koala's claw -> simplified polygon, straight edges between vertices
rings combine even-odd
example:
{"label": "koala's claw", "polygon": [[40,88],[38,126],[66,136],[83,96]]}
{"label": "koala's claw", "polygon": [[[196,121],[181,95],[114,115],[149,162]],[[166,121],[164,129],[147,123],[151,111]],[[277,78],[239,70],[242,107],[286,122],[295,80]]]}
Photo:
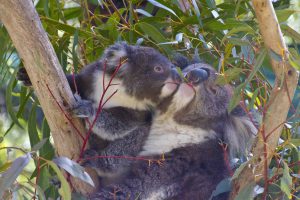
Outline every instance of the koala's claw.
{"label": "koala's claw", "polygon": [[78,94],[74,94],[74,97],[76,101],[75,105],[71,108],[70,109],[74,116],[81,118],[85,118],[93,116],[94,112],[94,109],[91,101],[82,99],[81,98]]}
{"label": "koala's claw", "polygon": [[19,68],[19,69],[16,76],[17,80],[21,81],[25,86],[32,86],[32,84],[27,73],[26,69],[23,67]]}

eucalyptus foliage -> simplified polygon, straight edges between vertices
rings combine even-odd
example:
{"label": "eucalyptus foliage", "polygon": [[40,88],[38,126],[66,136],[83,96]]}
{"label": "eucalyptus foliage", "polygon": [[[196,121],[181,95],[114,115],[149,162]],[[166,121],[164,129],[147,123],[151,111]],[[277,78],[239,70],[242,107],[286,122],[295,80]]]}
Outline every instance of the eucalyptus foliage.
{"label": "eucalyptus foliage", "polygon": [[[171,59],[179,53],[192,58],[196,52],[202,60],[209,63],[217,69],[221,75],[218,80],[220,85],[229,83],[235,86],[233,98],[230,104],[230,110],[241,101],[246,102],[244,109],[262,111],[267,102],[274,79],[269,60],[268,53],[264,46],[255,18],[255,14],[250,0],[229,0],[225,1],[203,0],[150,0],[146,1],[128,0],[120,1],[98,0],[34,0],[35,6],[59,60],[65,72],[78,71],[85,65],[99,58],[106,47],[118,41],[126,41],[130,44],[151,46],[157,49]],[[50,131],[47,122],[43,116],[39,103],[32,90],[23,86],[16,79],[16,73],[22,63],[4,27],[0,23],[0,158],[0,198],[20,197],[24,199],[30,199],[34,196],[38,199],[57,199],[60,195],[65,199],[71,199],[71,190],[65,178],[60,171],[59,167],[91,184],[92,182],[79,165],[66,158],[54,158],[55,150],[52,143]],[[300,155],[299,119],[300,109],[299,98],[299,87],[282,134],[282,140],[277,149],[269,169],[268,199],[283,199],[300,198],[299,190]],[[288,38],[291,56],[290,63],[299,70],[300,57],[299,52],[300,34],[288,25],[288,19],[297,11],[289,7],[290,1],[273,1],[283,34]],[[265,185],[264,180],[259,184],[252,184],[239,194],[238,199],[260,199]],[[229,188],[230,180],[226,179],[217,188],[214,194]],[[281,56],[271,51],[272,58],[280,60]],[[235,178],[241,169],[237,169],[233,178]],[[243,162],[238,160],[237,167]]]}

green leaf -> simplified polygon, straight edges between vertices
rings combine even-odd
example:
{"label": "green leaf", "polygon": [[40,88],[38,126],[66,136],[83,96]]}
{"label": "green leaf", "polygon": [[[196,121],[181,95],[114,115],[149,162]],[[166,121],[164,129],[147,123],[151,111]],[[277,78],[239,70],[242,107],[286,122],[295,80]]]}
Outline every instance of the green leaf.
{"label": "green leaf", "polygon": [[[59,30],[65,31],[66,32],[72,35],[74,35],[77,29],[77,28],[74,27],[66,24],[61,23],[55,20],[45,17],[41,17],[41,20],[46,23],[49,24],[53,25]],[[94,38],[94,37],[99,39],[100,40],[104,43],[108,43],[108,39],[104,38],[103,36],[99,34],[95,34],[91,32],[86,31],[81,29],[78,30],[78,35],[82,37],[89,38]]]}
{"label": "green leaf", "polygon": [[242,189],[238,194],[235,199],[236,200],[253,200],[254,198],[253,199],[253,194],[254,188],[256,184],[257,183],[253,182],[249,184]]}
{"label": "green leaf", "polygon": [[236,179],[244,169],[244,168],[248,166],[246,165],[249,165],[249,161],[242,163],[235,171],[232,177],[232,180]]}
{"label": "green leaf", "polygon": [[244,82],[243,84],[241,84],[234,89],[234,92],[232,97],[229,103],[228,107],[228,111],[229,113],[240,103],[242,94],[241,95],[242,91],[242,90],[245,86]]}
{"label": "green leaf", "polygon": [[218,77],[216,81],[217,84],[223,85],[227,84],[232,80],[236,79],[240,74],[243,70],[242,68],[231,68],[227,70],[226,70],[222,76],[218,76]]}
{"label": "green leaf", "polygon": [[73,65],[75,73],[79,72],[78,71],[78,63],[79,63],[76,51],[76,47],[78,43],[78,28],[75,32],[74,37],[72,49],[72,51]]}
{"label": "green leaf", "polygon": [[43,139],[34,145],[31,149],[33,151],[37,151],[41,149],[45,144],[48,140],[48,138],[45,138]]}
{"label": "green leaf", "polygon": [[19,127],[23,129],[23,128],[19,122],[14,110],[12,103],[13,102],[12,97],[13,90],[17,82],[16,78],[15,80],[15,75],[17,71],[17,69],[11,77],[10,81],[6,90],[5,98],[6,102],[6,107],[7,111],[13,122],[14,123],[18,125]]}
{"label": "green leaf", "polygon": [[222,43],[224,43],[225,40],[231,36],[237,33],[242,32],[246,33],[247,34],[253,34],[253,35],[255,34],[255,30],[253,28],[246,24],[245,24],[242,26],[235,27],[228,32],[223,38],[221,42]]}
{"label": "green leaf", "polygon": [[282,191],[286,194],[289,199],[293,198],[292,197],[291,193],[292,187],[292,178],[289,172],[289,168],[286,162],[282,161],[283,163],[283,175],[280,180],[280,187]]}
{"label": "green leaf", "polygon": [[229,38],[227,39],[229,43],[236,45],[243,46],[250,46],[251,44],[248,40],[244,39],[236,38]]}
{"label": "green leaf", "polygon": [[216,8],[216,5],[215,0],[206,0],[207,5],[211,8],[214,9]]}
{"label": "green leaf", "polygon": [[290,56],[289,58],[289,62],[293,68],[294,67],[296,70],[300,71],[300,64],[299,63],[294,61]]}
{"label": "green leaf", "polygon": [[223,193],[228,192],[231,190],[231,178],[226,178],[224,179],[220,182],[218,184],[216,187],[216,188],[213,192],[209,200],[213,199],[213,197],[218,196],[218,195]]}
{"label": "green leaf", "polygon": [[145,35],[147,35],[153,39],[156,43],[161,43],[166,41],[165,37],[163,36],[157,28],[150,24],[143,22],[139,23],[136,25],[143,31]]}
{"label": "green leaf", "polygon": [[277,14],[277,18],[279,22],[279,23],[287,21],[290,16],[297,12],[296,10],[292,9],[285,9],[281,10],[275,10],[276,16]]}
{"label": "green leaf", "polygon": [[197,19],[199,23],[200,27],[203,27],[203,23],[201,19],[201,14],[198,6],[196,1],[194,0],[192,0],[193,8],[195,12]]}
{"label": "green leaf", "polygon": [[49,17],[49,5],[47,4],[49,4],[48,0],[45,0],[40,2],[43,2],[43,8],[46,16]]}
{"label": "green leaf", "polygon": [[260,68],[261,67],[264,60],[267,54],[267,53],[266,49],[263,49],[260,53],[256,60],[254,67],[254,68],[245,82],[245,85],[249,83],[253,78],[254,76]]}
{"label": "green leaf", "polygon": [[65,170],[73,176],[78,178],[84,181],[94,187],[96,187],[95,186],[92,179],[91,178],[88,173],[84,171],[84,168],[77,163],[73,161],[66,157],[58,157],[54,159],[53,158],[53,163],[54,161],[57,165]]}
{"label": "green leaf", "polygon": [[7,171],[2,174],[0,180],[0,197],[2,197],[5,190],[9,188],[14,182],[19,175],[27,165],[31,159],[31,155],[32,154],[28,153],[26,155],[19,157],[13,161],[13,162]]}
{"label": "green leaf", "polygon": [[300,146],[300,139],[293,138],[293,140],[292,138],[290,142],[296,146]]}
{"label": "green leaf", "polygon": [[42,137],[43,139],[47,139],[47,141],[44,145],[40,150],[39,152],[41,157],[42,157],[49,160],[53,159],[53,158],[55,154],[54,149],[52,145],[49,140],[50,136],[50,129],[47,122],[45,118],[43,119],[42,128]]}
{"label": "green leaf", "polygon": [[256,101],[258,93],[260,90],[260,88],[256,88],[252,95],[251,100],[247,107],[248,110],[253,109],[254,105],[254,104]]}
{"label": "green leaf", "polygon": [[163,9],[166,10],[171,13],[178,18],[179,18],[173,10],[162,4],[154,0],[148,0],[149,3],[153,4],[153,5]]}
{"label": "green leaf", "polygon": [[59,193],[62,197],[65,200],[71,200],[71,190],[69,185],[67,181],[58,167],[55,163],[51,161],[47,161],[47,162],[55,172],[57,174],[59,181],[60,179],[61,185],[59,189]]}
{"label": "green leaf", "polygon": [[283,32],[285,35],[290,37],[295,40],[295,41],[300,42],[300,34],[289,26],[285,24],[281,26],[281,28]]}
{"label": "green leaf", "polygon": [[36,118],[36,108],[37,106],[36,101],[32,106],[28,121],[28,131],[30,143],[31,147],[34,148],[34,146],[40,142],[40,141],[37,129]]}
{"label": "green leaf", "polygon": [[67,20],[79,18],[82,16],[82,8],[80,7],[72,7],[70,8],[66,8],[63,10],[65,19]]}
{"label": "green leaf", "polygon": [[152,15],[148,12],[142,9],[135,9],[135,12],[139,13],[146,16],[147,17],[152,17]]}

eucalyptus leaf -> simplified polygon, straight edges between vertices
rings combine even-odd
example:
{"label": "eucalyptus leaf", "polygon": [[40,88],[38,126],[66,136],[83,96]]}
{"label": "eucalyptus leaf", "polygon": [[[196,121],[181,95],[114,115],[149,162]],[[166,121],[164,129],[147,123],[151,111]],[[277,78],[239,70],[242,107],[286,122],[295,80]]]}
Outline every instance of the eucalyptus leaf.
{"label": "eucalyptus leaf", "polygon": [[149,3],[153,4],[153,5],[163,9],[166,10],[171,13],[178,18],[178,17],[174,11],[166,6],[162,4],[157,1],[153,0],[148,0]]}
{"label": "eucalyptus leaf", "polygon": [[65,170],[73,176],[78,178],[84,181],[94,187],[95,186],[92,179],[91,178],[88,173],[84,171],[84,168],[77,163],[73,161],[66,157],[58,157],[54,159],[53,158],[53,162],[57,164],[57,165]]}
{"label": "eucalyptus leaf", "polygon": [[152,15],[148,12],[142,9],[135,9],[135,12],[142,14],[148,17],[152,17]]}
{"label": "eucalyptus leaf", "polygon": [[256,184],[257,183],[253,182],[249,184],[244,187],[238,194],[235,199],[236,200],[252,200],[254,199],[253,194],[254,196],[254,189],[256,185]]}
{"label": "eucalyptus leaf", "polygon": [[292,178],[289,172],[289,168],[286,162],[283,161],[283,175],[280,180],[280,187],[282,191],[286,194],[289,199],[293,198],[292,197],[291,191],[292,185]]}
{"label": "eucalyptus leaf", "polygon": [[231,191],[231,178],[226,178],[224,179],[219,183],[218,184],[216,187],[216,188],[212,193],[211,198],[210,196],[210,200],[219,195],[220,194]]}
{"label": "eucalyptus leaf", "polygon": [[32,154],[28,153],[27,154],[17,158],[17,159],[14,160],[8,170],[3,173],[0,179],[0,198],[2,197],[6,189],[7,190],[11,186],[19,175],[27,165],[31,159],[31,155]]}
{"label": "eucalyptus leaf", "polygon": [[55,172],[57,175],[61,183],[61,185],[58,191],[59,191],[59,193],[62,197],[65,200],[71,200],[71,189],[66,179],[58,167],[55,163],[51,161],[47,161],[47,162]]}
{"label": "eucalyptus leaf", "polygon": [[34,145],[31,150],[33,151],[37,151],[41,149],[45,144],[48,140],[48,138],[45,138],[43,139]]}

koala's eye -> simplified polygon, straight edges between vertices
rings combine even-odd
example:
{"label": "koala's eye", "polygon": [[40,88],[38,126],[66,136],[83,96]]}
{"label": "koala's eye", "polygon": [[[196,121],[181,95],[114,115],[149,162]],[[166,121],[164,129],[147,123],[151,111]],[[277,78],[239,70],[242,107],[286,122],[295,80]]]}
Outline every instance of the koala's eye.
{"label": "koala's eye", "polygon": [[164,71],[162,67],[160,66],[155,66],[154,68],[154,72],[159,73],[163,73]]}

